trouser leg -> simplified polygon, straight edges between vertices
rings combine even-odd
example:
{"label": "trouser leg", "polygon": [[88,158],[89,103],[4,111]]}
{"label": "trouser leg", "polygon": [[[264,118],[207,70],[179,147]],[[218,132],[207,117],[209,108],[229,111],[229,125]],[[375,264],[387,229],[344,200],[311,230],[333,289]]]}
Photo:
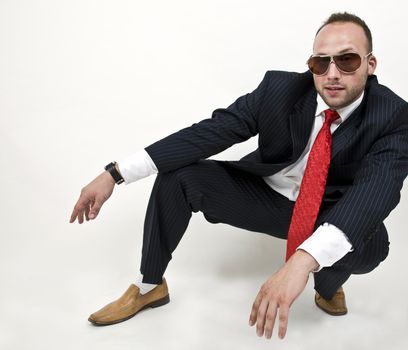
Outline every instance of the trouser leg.
{"label": "trouser leg", "polygon": [[208,160],[199,162],[172,172],[158,175],[152,191],[147,210],[145,222],[142,254],[141,271],[144,277],[142,282],[151,283],[160,283],[165,270],[171,258],[174,251],[187,228],[192,212],[202,211],[208,221],[224,223],[252,231],[260,232],[286,239],[291,215],[293,208],[293,203],[267,186],[262,178],[234,169],[223,163]]}
{"label": "trouser leg", "polygon": [[[145,221],[141,268],[141,272],[144,276],[143,282],[150,283],[160,283],[165,270],[171,258],[174,251],[187,228],[192,212],[202,211],[208,221],[224,223],[252,231],[265,233],[279,238],[286,239],[294,203],[283,196],[269,188],[261,178],[227,166],[227,164],[213,161],[202,161],[172,172],[158,175],[154,185],[148,206]],[[388,252],[388,237],[384,227],[368,242],[363,252],[359,254],[355,252],[349,253],[330,268],[325,268],[315,275],[315,288],[325,299],[330,299],[341,285],[353,274],[367,273],[373,270],[386,256]]]}

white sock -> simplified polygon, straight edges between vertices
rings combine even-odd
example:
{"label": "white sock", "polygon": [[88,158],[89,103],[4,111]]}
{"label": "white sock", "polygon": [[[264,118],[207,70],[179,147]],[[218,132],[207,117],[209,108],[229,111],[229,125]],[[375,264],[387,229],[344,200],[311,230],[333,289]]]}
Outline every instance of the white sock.
{"label": "white sock", "polygon": [[135,284],[139,289],[141,294],[145,294],[149,292],[154,289],[157,285],[158,284],[154,284],[144,283],[142,282],[143,278],[143,276],[144,275],[140,274]]}

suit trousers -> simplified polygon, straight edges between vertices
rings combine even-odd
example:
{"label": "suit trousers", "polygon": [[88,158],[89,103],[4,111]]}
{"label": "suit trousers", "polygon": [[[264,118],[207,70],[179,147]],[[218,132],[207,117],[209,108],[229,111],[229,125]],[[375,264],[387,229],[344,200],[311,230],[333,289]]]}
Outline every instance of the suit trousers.
{"label": "suit trousers", "polygon": [[[226,163],[213,160],[202,160],[187,166],[170,172],[159,174],[156,179],[147,208],[144,230],[141,267],[140,271],[143,275],[143,282],[148,283],[160,284],[165,271],[173,253],[187,228],[188,224],[193,212],[201,211],[209,223],[223,223],[251,231],[263,233],[286,240],[293,209],[294,203],[268,186],[260,176],[254,175],[232,167]],[[355,259],[350,252],[342,259],[331,267],[322,269],[319,273],[315,273],[315,288],[325,299],[330,299],[336,291],[349,277],[353,273],[363,273],[371,271],[379,262],[365,261],[368,259]]]}

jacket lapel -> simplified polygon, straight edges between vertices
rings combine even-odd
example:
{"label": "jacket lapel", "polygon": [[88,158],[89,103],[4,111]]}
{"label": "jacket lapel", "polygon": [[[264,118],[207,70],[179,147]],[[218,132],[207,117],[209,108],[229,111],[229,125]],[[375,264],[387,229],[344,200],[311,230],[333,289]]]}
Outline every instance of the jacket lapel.
{"label": "jacket lapel", "polygon": [[332,136],[332,153],[331,158],[333,159],[339,151],[345,148],[347,144],[352,138],[361,122],[362,118],[362,112],[363,106],[365,103],[364,99],[357,109],[348,117],[346,121],[341,124],[334,132]]}
{"label": "jacket lapel", "polygon": [[[291,134],[293,146],[292,159],[294,162],[298,159],[306,146],[310,136],[310,134],[314,124],[317,101],[317,91],[313,89],[309,93],[294,106],[294,112],[289,117]],[[361,121],[362,105],[363,107],[365,101],[362,101],[359,107],[352,113],[348,119],[337,128],[333,134],[332,145],[332,158],[334,158],[339,151],[345,147],[356,131]]]}
{"label": "jacket lapel", "polygon": [[289,115],[290,130],[293,146],[292,158],[293,162],[297,160],[303,151],[306,146],[309,139],[312,128],[314,123],[317,101],[316,99],[317,93],[315,89],[311,89],[312,90],[302,99],[294,106],[293,113]]}

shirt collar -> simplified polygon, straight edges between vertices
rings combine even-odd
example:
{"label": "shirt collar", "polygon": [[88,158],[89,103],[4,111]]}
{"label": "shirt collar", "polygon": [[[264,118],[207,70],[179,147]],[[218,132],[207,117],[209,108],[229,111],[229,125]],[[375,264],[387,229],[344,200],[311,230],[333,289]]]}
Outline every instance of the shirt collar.
{"label": "shirt collar", "polygon": [[[344,122],[357,108],[361,103],[363,99],[364,95],[364,90],[363,92],[359,98],[350,104],[342,108],[336,109],[336,110],[340,116],[341,122]],[[330,108],[324,101],[321,96],[317,93],[317,107],[315,116],[317,117],[322,115],[324,111],[325,110]]]}

